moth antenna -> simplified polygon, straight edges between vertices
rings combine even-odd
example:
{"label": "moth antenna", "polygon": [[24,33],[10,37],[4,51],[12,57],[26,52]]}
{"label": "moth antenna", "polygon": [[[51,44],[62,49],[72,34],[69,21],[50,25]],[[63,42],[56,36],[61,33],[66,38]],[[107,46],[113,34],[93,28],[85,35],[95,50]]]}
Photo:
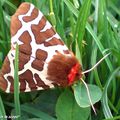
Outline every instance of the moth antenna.
{"label": "moth antenna", "polygon": [[107,57],[108,57],[108,55],[112,54],[110,53],[107,54],[102,58],[91,68],[81,73],[83,74],[87,73],[91,71],[95,68]]}
{"label": "moth antenna", "polygon": [[85,86],[87,91],[88,97],[92,108],[95,114],[96,115],[97,115],[96,111],[93,105],[90,94],[89,89],[87,85],[81,77],[81,80]]}

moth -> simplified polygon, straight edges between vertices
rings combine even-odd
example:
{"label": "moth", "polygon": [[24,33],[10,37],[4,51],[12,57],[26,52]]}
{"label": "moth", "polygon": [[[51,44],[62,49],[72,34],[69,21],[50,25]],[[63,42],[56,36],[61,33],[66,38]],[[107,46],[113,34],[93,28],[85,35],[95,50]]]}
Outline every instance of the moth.
{"label": "moth", "polygon": [[72,85],[76,80],[82,77],[81,66],[80,64],[74,55],[67,47],[63,42],[60,37],[56,32],[51,25],[46,19],[42,13],[32,4],[26,2],[21,4],[14,15],[12,16],[11,21],[11,49],[8,54],[5,60],[4,59],[4,63],[0,72],[0,88],[4,91],[8,93],[14,91],[14,66],[15,54],[16,44],[20,45],[19,46],[19,73],[18,71],[19,79],[20,91],[27,92],[35,90],[40,90],[44,89],[53,88],[56,86],[59,86],[64,87]]}
{"label": "moth", "polygon": [[10,93],[14,92],[14,66],[15,56],[16,44],[20,45],[19,46],[19,69],[18,73],[19,77],[19,81],[20,91],[23,92],[29,92],[35,90],[42,90],[57,87],[55,86],[64,87],[71,86],[76,81],[81,79],[85,85],[87,89],[90,102],[95,113],[95,111],[91,101],[88,88],[86,84],[82,79],[82,75],[88,72],[89,72],[97,66],[102,60],[106,58],[109,54],[105,55],[94,67],[89,70],[82,72],[82,68],[81,65],[77,59],[74,55],[73,52],[68,49],[68,48],[61,39],[60,37],[51,25],[46,19],[40,10],[39,10],[32,4],[25,2],[19,6],[19,7],[14,15],[12,16],[11,21],[11,25],[10,29],[11,33],[11,49],[8,54],[4,61],[2,68],[0,72],[0,89],[8,93]]}

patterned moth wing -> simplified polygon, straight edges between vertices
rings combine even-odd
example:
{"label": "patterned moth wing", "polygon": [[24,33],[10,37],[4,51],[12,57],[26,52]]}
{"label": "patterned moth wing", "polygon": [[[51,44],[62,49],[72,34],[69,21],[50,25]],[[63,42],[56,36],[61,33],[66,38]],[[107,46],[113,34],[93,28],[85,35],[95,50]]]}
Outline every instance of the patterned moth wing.
{"label": "patterned moth wing", "polygon": [[81,67],[78,61],[73,54],[66,46],[62,41],[60,37],[55,31],[40,11],[31,4],[26,2],[21,4],[14,15],[12,16],[11,21],[11,49],[8,54],[5,60],[0,73],[0,88],[6,92],[13,92],[14,90],[14,66],[15,54],[16,42],[19,46],[19,73],[18,71],[19,79],[20,91],[27,92],[34,90],[40,90],[44,89],[53,88],[57,86],[65,87],[71,85],[77,78],[81,76]]}

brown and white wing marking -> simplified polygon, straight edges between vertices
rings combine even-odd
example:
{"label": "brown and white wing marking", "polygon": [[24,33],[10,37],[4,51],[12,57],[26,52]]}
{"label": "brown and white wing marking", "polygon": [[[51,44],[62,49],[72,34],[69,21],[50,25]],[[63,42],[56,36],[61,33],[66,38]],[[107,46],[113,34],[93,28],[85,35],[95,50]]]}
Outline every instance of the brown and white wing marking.
{"label": "brown and white wing marking", "polygon": [[14,82],[14,66],[15,52],[16,42],[19,46],[19,73],[18,71],[19,77],[20,87],[20,91],[25,91],[25,92],[33,90],[38,90],[50,88],[53,88],[57,83],[48,79],[47,72],[48,68],[48,64],[53,57],[55,55],[59,52],[60,53],[68,56],[72,56],[68,49],[61,40],[59,36],[54,30],[50,24],[45,18],[41,12],[31,4],[27,3],[22,3],[16,12],[12,17],[11,22],[11,49],[8,54],[5,60],[2,68],[0,74],[0,87],[6,92],[13,92],[14,90],[13,84]]}

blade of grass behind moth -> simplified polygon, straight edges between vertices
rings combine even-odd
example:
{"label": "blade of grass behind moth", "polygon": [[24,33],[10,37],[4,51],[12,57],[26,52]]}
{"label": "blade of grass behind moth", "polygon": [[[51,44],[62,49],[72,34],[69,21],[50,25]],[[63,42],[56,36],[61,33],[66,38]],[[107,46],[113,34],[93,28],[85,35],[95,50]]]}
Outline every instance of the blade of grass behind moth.
{"label": "blade of grass behind moth", "polygon": [[61,5],[62,17],[61,19],[63,27],[65,27],[64,24],[65,17],[63,16],[65,16],[64,13],[65,12],[64,9],[65,11],[64,4],[63,0],[61,2]]}
{"label": "blade of grass behind moth", "polygon": [[[5,117],[6,115],[4,107],[1,96],[0,97],[0,120],[7,120]],[[3,117],[3,118],[2,119],[2,117]]]}
{"label": "blade of grass behind moth", "polygon": [[[16,45],[15,59],[15,65],[14,78],[14,96],[15,108],[16,116],[20,116],[21,112],[20,111],[20,107],[19,94],[20,93],[19,86],[19,80],[18,71],[19,67],[18,69],[19,63],[19,47],[20,46]],[[18,120],[20,120],[20,117],[17,117],[19,118],[15,118]]]}
{"label": "blade of grass behind moth", "polygon": [[[74,35],[74,41],[77,39],[78,46],[80,50],[81,54],[82,52],[82,42],[85,30],[86,23],[87,21],[88,15],[90,11],[91,4],[91,0],[85,0],[84,3],[83,3],[81,8],[80,9],[78,16],[76,27],[75,31],[73,37]],[[77,37],[78,35],[78,39]]]}
{"label": "blade of grass behind moth", "polygon": [[120,95],[118,98],[119,100],[116,105],[117,112],[118,111],[120,111]]}
{"label": "blade of grass behind moth", "polygon": [[110,109],[108,105],[108,99],[107,94],[108,88],[111,82],[114,78],[114,77],[116,74],[120,69],[120,67],[116,68],[118,69],[115,69],[107,81],[107,83],[105,85],[103,92],[103,96],[101,100],[101,101],[103,108],[103,112],[105,116],[105,118],[109,118],[113,117]]}
{"label": "blade of grass behind moth", "polygon": [[[99,19],[101,20],[101,24],[98,25],[101,26],[100,29],[101,27],[100,32],[103,32],[103,35],[102,40],[104,40],[104,45],[111,47],[112,41],[113,41],[111,37],[110,38],[110,33],[111,29],[109,29],[109,26],[107,18],[107,14],[106,1],[105,0],[101,0],[100,2],[99,0],[99,5],[100,7],[99,12],[100,10]],[[112,94],[111,98],[114,103],[115,97],[116,96],[114,96],[116,92],[116,81],[112,81],[112,87],[113,85],[112,90]]]}
{"label": "blade of grass behind moth", "polygon": [[[100,33],[104,33],[104,35],[103,39],[104,38],[106,42],[104,42],[104,44],[108,44],[106,43],[109,42],[109,39],[107,27],[103,27],[106,26],[108,26],[108,23],[106,15],[106,4],[104,0],[100,0],[102,1],[98,1],[99,6],[98,13],[99,18],[98,19],[98,30],[102,32]],[[91,35],[93,36],[94,40],[99,48],[102,54],[103,55],[104,55],[103,52],[105,50],[102,44],[98,38],[97,37],[92,30],[91,26],[89,25],[88,24],[89,30],[88,31],[93,33]],[[107,57],[105,60],[108,66],[110,71],[114,70],[113,69],[112,65],[109,59]],[[91,29],[91,31],[89,31],[90,29]],[[103,31],[104,29],[104,32]]]}
{"label": "blade of grass behind moth", "polygon": [[80,50],[78,46],[77,41],[76,42],[76,56],[81,64],[82,66],[82,62]]}
{"label": "blade of grass behind moth", "polygon": [[[8,50],[9,46],[8,48],[5,43],[9,42],[8,41],[7,34],[8,31],[6,31],[7,29],[6,28],[6,24],[5,23],[3,11],[2,6],[2,1],[0,1],[0,26],[1,30],[0,28],[1,34],[1,36],[2,40],[6,40],[7,41],[2,43],[4,44],[1,43],[4,48],[3,49],[5,56],[7,54]],[[7,45],[8,45],[8,44],[7,43]]]}
{"label": "blade of grass behind moth", "polygon": [[53,27],[55,28],[56,26],[56,20],[55,15],[53,9],[53,1],[51,0],[49,2],[50,14],[49,12],[50,21]]}
{"label": "blade of grass behind moth", "polygon": [[120,119],[120,115],[110,118],[106,119],[101,119],[104,120],[119,120]]}
{"label": "blade of grass behind moth", "polygon": [[[67,40],[65,34],[64,27],[61,20],[60,19],[59,14],[59,10],[61,6],[60,5],[58,1],[54,1],[53,3],[54,9],[55,18],[57,22],[56,26],[56,30],[59,34],[62,39],[65,43],[66,44],[67,44]],[[63,7],[63,6],[62,5],[62,7]],[[62,16],[63,16],[63,15],[62,14]]]}
{"label": "blade of grass behind moth", "polygon": [[[96,0],[95,3],[95,9],[94,22],[93,26],[94,32],[97,36],[98,30],[97,24],[98,22],[98,12],[99,0]],[[93,41],[92,48],[91,61],[91,66],[90,67],[94,65],[95,65],[97,56],[98,49],[96,43],[95,45],[95,41]],[[97,70],[96,69],[93,71],[94,72],[90,74],[90,83],[92,83],[94,79],[93,78],[93,74],[95,76],[95,80],[98,86],[99,85],[102,89],[102,87],[98,74]]]}
{"label": "blade of grass behind moth", "polygon": [[[24,1],[29,2],[35,5],[36,6],[40,5],[39,4],[39,1],[37,0],[26,0]],[[42,1],[41,0],[41,2],[42,2]]]}
{"label": "blade of grass behind moth", "polygon": [[75,14],[76,17],[78,17],[79,12],[69,0],[63,0],[69,9],[70,10],[71,10],[73,14]]}
{"label": "blade of grass behind moth", "polygon": [[110,24],[113,28],[117,28],[119,26],[119,22],[108,10],[107,15],[107,19]]}
{"label": "blade of grass behind moth", "polygon": [[38,1],[37,0],[31,0],[31,4],[32,2],[36,7],[38,3]]}
{"label": "blade of grass behind moth", "polygon": [[[87,23],[87,28],[89,29],[87,29],[90,33],[94,39],[102,55],[105,55],[103,53],[105,49],[104,48],[97,36],[95,34],[90,25]],[[105,60],[110,71],[114,70],[113,69],[113,67],[111,61],[110,62],[109,58],[106,58]]]}
{"label": "blade of grass behind moth", "polygon": [[[91,35],[95,41],[102,55],[104,55],[103,52],[105,50],[103,46],[98,38],[92,29],[92,28],[88,22],[87,21],[86,28]],[[79,12],[78,11],[73,5],[70,1],[66,0],[64,0],[65,3],[71,12],[77,17],[78,17]],[[113,67],[111,61],[110,62],[109,58],[106,58],[105,60],[111,72],[113,69]]]}
{"label": "blade of grass behind moth", "polygon": [[119,7],[118,9],[114,3],[113,5],[114,1],[107,1],[109,2],[109,6],[120,16],[120,12]]}
{"label": "blade of grass behind moth", "polygon": [[[83,4],[82,3],[82,7],[81,7],[79,12],[78,15],[77,23],[75,29],[74,33],[73,34],[74,38],[73,39],[73,43],[76,39],[77,40],[75,46],[77,43],[76,52],[77,58],[80,59],[81,65],[82,63],[81,59],[82,47],[82,42],[85,30],[85,27],[88,16],[90,10],[91,4],[91,0],[85,0]],[[69,5],[70,9],[73,8],[71,3],[67,0],[64,0],[65,3]]]}
{"label": "blade of grass behind moth", "polygon": [[116,106],[114,106],[114,103],[110,101],[110,100],[109,98],[108,102],[111,109],[111,110],[115,112],[115,114],[118,114],[119,112],[116,108]]}
{"label": "blade of grass behind moth", "polygon": [[14,11],[18,8],[17,7],[9,1],[3,1],[10,6]]}

